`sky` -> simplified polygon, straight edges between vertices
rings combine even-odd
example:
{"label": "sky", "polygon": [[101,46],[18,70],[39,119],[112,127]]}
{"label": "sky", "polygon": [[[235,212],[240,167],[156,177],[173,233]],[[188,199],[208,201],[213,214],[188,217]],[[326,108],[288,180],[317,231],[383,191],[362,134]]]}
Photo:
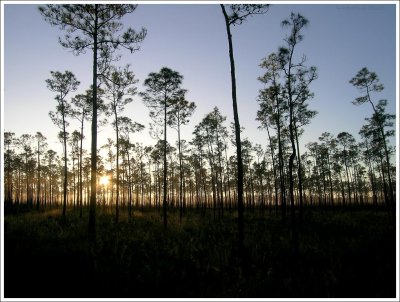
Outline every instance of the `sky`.
{"label": "sky", "polygon": [[[300,139],[302,153],[306,143],[317,140],[325,130],[336,136],[339,132],[348,131],[359,141],[358,131],[365,122],[364,118],[372,115],[371,105],[354,106],[351,102],[361,93],[348,82],[363,66],[377,73],[385,88],[382,92],[373,95],[373,100],[388,99],[388,112],[396,113],[396,5],[392,4],[348,4],[342,2],[337,4],[276,4],[271,6],[267,14],[251,17],[243,24],[232,29],[236,70],[239,117],[241,125],[245,130],[241,136],[266,148],[268,143],[267,132],[257,128],[261,125],[255,120],[258,108],[257,95],[264,85],[256,79],[265,72],[259,67],[261,60],[282,46],[288,30],[281,27],[281,21],[289,17],[291,12],[300,13],[310,21],[303,33],[304,39],[296,49],[296,57],[307,56],[306,66],[317,66],[318,79],[312,83],[310,89],[316,95],[310,102],[310,109],[317,110],[318,114],[305,129],[304,135]],[[196,103],[197,108],[188,125],[182,127],[182,139],[191,141],[194,128],[216,105],[227,118],[226,127],[233,121],[228,44],[223,16],[219,4],[140,4],[134,13],[123,17],[124,28],[132,27],[137,30],[144,26],[148,33],[141,46],[141,50],[132,54],[122,49],[119,53],[123,56],[117,65],[122,66],[129,63],[139,81],[137,85],[138,92],[146,90],[143,84],[149,72],[157,72],[164,66],[176,70],[184,77],[182,87],[188,90],[187,99]],[[17,137],[25,133],[34,134],[39,131],[48,138],[48,146],[61,154],[62,147],[57,138],[58,130],[51,121],[47,113],[56,107],[55,94],[47,89],[45,80],[50,78],[50,71],[72,71],[81,83],[77,91],[68,97],[84,92],[91,85],[92,61],[90,51],[83,55],[75,56],[58,43],[58,37],[63,36],[65,32],[46,23],[38,11],[38,4],[5,4],[3,8],[4,52],[4,70],[2,110],[5,131],[14,132]],[[156,141],[148,135],[149,112],[137,94],[122,114],[147,127],[143,132],[132,136],[132,140],[147,145],[154,145]],[[99,129],[98,148],[109,138],[115,139],[115,135],[110,125]],[[168,141],[173,144],[177,138],[175,130],[168,128]],[[90,149],[90,126],[87,122],[85,148]],[[69,132],[78,129],[78,122],[71,121]]]}

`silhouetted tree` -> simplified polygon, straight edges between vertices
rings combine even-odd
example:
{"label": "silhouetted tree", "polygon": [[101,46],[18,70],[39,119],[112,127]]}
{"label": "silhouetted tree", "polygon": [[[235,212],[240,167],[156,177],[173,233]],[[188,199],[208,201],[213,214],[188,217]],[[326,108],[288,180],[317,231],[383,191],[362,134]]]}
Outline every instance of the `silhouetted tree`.
{"label": "silhouetted tree", "polygon": [[15,156],[15,152],[10,148],[16,143],[15,133],[11,132],[4,132],[4,150],[5,148],[4,157],[4,167],[6,174],[5,180],[7,185],[5,185],[6,189],[5,201],[11,204],[13,201],[13,180],[12,176],[13,168],[13,161]]}
{"label": "silhouetted tree", "polygon": [[240,133],[240,125],[237,106],[236,83],[235,67],[232,37],[230,25],[237,25],[243,23],[249,16],[257,14],[263,14],[267,12],[269,5],[263,5],[259,4],[255,5],[241,4],[232,4],[228,6],[229,12],[228,14],[225,4],[220,4],[224,18],[228,40],[229,55],[231,72],[232,98],[234,119],[235,131],[238,176],[237,179],[238,201],[238,247],[239,257],[242,257],[243,249],[243,218],[244,220],[243,211],[243,168],[241,144]]}
{"label": "silhouetted tree", "polygon": [[44,151],[43,149],[47,146],[46,140],[47,140],[45,136],[40,132],[37,132],[35,136],[37,143],[37,186],[36,207],[39,211],[40,203],[41,175],[41,169],[40,154],[45,152]]}
{"label": "silhouetted tree", "polygon": [[182,194],[183,188],[183,173],[182,158],[183,156],[181,150],[181,126],[187,124],[196,107],[195,102],[190,102],[185,99],[185,94],[183,93],[176,98],[172,100],[170,113],[168,121],[168,125],[177,130],[178,136],[178,147],[179,169],[180,173],[179,194],[180,220],[182,220],[183,208],[183,198]]}
{"label": "silhouetted tree", "polygon": [[298,172],[297,175],[298,179],[299,199],[300,212],[302,215],[303,197],[303,187],[302,178],[303,178],[301,158],[300,152],[299,139],[300,135],[305,131],[300,127],[302,127],[309,124],[311,119],[317,114],[317,111],[312,110],[308,109],[308,104],[304,102],[312,98],[314,94],[307,94],[305,98],[301,100],[295,110],[294,117],[294,129],[296,145],[297,155],[296,154]]}
{"label": "silhouetted tree", "polygon": [[48,149],[45,155],[47,163],[49,174],[49,200],[50,206],[52,206],[54,202],[54,189],[55,185],[56,171],[57,163],[59,159],[57,153],[53,150],[49,150]]}
{"label": "silhouetted tree", "polygon": [[[376,132],[380,138],[380,143],[383,147],[386,161],[386,175],[388,176],[390,204],[391,204],[393,217],[395,217],[395,212],[394,193],[390,170],[390,166],[389,149],[387,145],[387,136],[394,132],[385,132],[385,127],[392,127],[393,123],[391,122],[395,117],[394,115],[388,114],[384,111],[388,100],[381,100],[375,105],[371,98],[371,93],[380,92],[384,89],[384,85],[379,82],[379,78],[375,72],[371,72],[365,67],[358,72],[356,76],[351,79],[350,83],[358,89],[363,95],[356,98],[353,102],[354,105],[360,105],[369,102],[373,109],[374,113],[371,119],[371,125],[375,125]],[[385,173],[383,170],[382,173]]]}
{"label": "silhouetted tree", "polygon": [[110,72],[107,76],[107,79],[105,83],[105,95],[109,102],[107,110],[107,115],[112,115],[114,118],[113,124],[116,135],[116,223],[118,223],[119,217],[119,196],[120,178],[119,171],[120,173],[119,164],[119,122],[118,115],[123,111],[125,106],[134,100],[130,97],[136,95],[136,87],[133,86],[139,81],[134,76],[128,65],[124,69],[111,67]]}
{"label": "silhouetted tree", "polygon": [[133,121],[129,118],[121,115],[118,119],[118,126],[122,135],[123,144],[127,158],[128,172],[128,208],[129,218],[132,218],[132,178],[131,163],[130,152],[129,152],[132,147],[130,140],[130,135],[136,132],[142,131],[145,127],[143,125]]}
{"label": "silhouetted tree", "polygon": [[[277,182],[276,166],[278,166],[279,172],[279,177],[282,214],[282,218],[285,219],[286,215],[286,193],[284,173],[283,135],[283,129],[286,127],[284,114],[288,109],[287,101],[283,94],[283,88],[279,81],[281,77],[281,69],[278,54],[272,53],[266,59],[265,57],[259,67],[266,69],[266,73],[258,78],[261,83],[269,86],[259,92],[258,102],[260,103],[260,108],[257,113],[257,120],[261,122],[261,127],[267,130],[274,173],[275,182]],[[278,163],[276,163],[275,155],[274,140],[269,130],[274,126],[276,130],[278,150],[277,154],[278,158]],[[276,192],[275,199],[276,211],[278,206],[278,202],[277,189],[275,188]]]}
{"label": "silhouetted tree", "polygon": [[[260,144],[256,144],[254,148],[257,157],[257,161],[254,165],[254,169],[255,175],[258,181],[259,189],[259,203],[261,207],[261,211],[263,212],[265,208],[264,184],[264,176],[266,179],[267,169],[267,164],[265,158],[265,153],[261,145]],[[275,195],[277,194],[276,189],[276,179],[274,176],[274,181]],[[273,172],[275,173],[276,172],[274,168]],[[268,184],[268,180],[267,178],[267,182]]]}
{"label": "silhouetted tree", "polygon": [[36,163],[34,161],[34,153],[32,149],[33,136],[29,134],[22,134],[18,141],[18,144],[22,150],[21,157],[24,161],[23,166],[24,164],[25,180],[25,201],[30,208],[33,204],[32,174]]}
{"label": "silhouetted tree", "polygon": [[318,138],[320,142],[321,140],[321,146],[322,150],[321,150],[326,161],[328,175],[330,191],[330,203],[332,206],[334,201],[333,192],[332,171],[332,153],[334,149],[335,151],[336,145],[336,141],[331,133],[327,132],[325,132],[321,134],[322,135]]}
{"label": "silhouetted tree", "polygon": [[306,68],[304,64],[306,60],[304,56],[299,63],[295,63],[293,55],[297,44],[302,41],[303,37],[301,30],[308,24],[308,20],[300,14],[291,13],[290,18],[282,21],[282,27],[290,27],[290,34],[285,40],[287,46],[279,49],[278,57],[282,68],[284,72],[285,84],[285,93],[288,101],[289,121],[289,135],[291,146],[291,153],[289,159],[288,171],[289,177],[289,194],[290,198],[292,219],[294,219],[294,191],[293,164],[296,157],[296,140],[295,136],[296,126],[296,110],[308,100],[312,95],[308,88],[312,81],[316,79],[316,67]]}
{"label": "silhouetted tree", "polygon": [[90,120],[90,116],[92,115],[93,97],[93,93],[91,89],[88,89],[85,94],[79,94],[72,98],[71,102],[75,106],[72,109],[72,116],[79,121],[80,125],[80,139],[79,162],[79,180],[78,178],[79,186],[79,194],[78,200],[80,211],[80,217],[82,217],[83,197],[83,154],[84,124],[85,120]]}
{"label": "silhouetted tree", "polygon": [[64,174],[63,213],[63,219],[65,219],[66,207],[67,199],[66,201],[67,191],[67,135],[66,128],[68,125],[66,118],[70,111],[70,104],[66,100],[66,96],[71,92],[75,91],[80,83],[72,72],[66,70],[64,73],[51,71],[52,78],[46,80],[47,88],[52,91],[59,94],[55,98],[57,102],[56,112],[51,111],[49,114],[54,124],[60,128],[62,133],[63,144],[64,158]]}
{"label": "silhouetted tree", "polygon": [[[114,181],[114,164],[116,156],[113,152],[115,146],[115,142],[110,138],[107,138],[107,143],[102,146],[101,145],[101,149],[106,149],[107,153],[106,161],[110,164],[109,169],[110,177],[109,182],[111,185],[111,201],[113,201],[114,195],[114,191],[113,187]],[[105,205],[104,201],[103,204],[104,205]]]}
{"label": "silhouetted tree", "polygon": [[217,107],[214,107],[213,111],[207,114],[199,124],[195,126],[193,133],[195,136],[194,140],[198,145],[201,141],[207,148],[207,157],[209,161],[213,199],[214,218],[215,216],[218,205],[221,215],[222,207],[222,153],[225,147],[225,144],[223,138],[228,136],[226,128],[223,124],[227,118],[222,115]]}
{"label": "silhouetted tree", "polygon": [[206,157],[206,153],[205,149],[207,145],[206,141],[203,139],[203,135],[200,127],[197,124],[193,132],[194,137],[190,143],[193,147],[192,148],[192,152],[191,161],[196,172],[196,176],[197,190],[197,206],[198,208],[202,207],[202,213],[205,214],[205,212],[207,201],[207,172],[206,165],[204,160]]}
{"label": "silhouetted tree", "polygon": [[[77,205],[79,208],[79,173],[76,173],[76,170],[79,171],[79,158],[80,160],[79,152],[80,154],[79,142],[82,141],[81,135],[79,131],[78,130],[74,130],[71,134],[69,141],[71,149],[72,167],[73,189],[73,203],[74,209]],[[76,177],[78,174],[78,189],[77,191],[76,181]],[[77,170],[76,167],[75,162],[77,162]]]}
{"label": "silhouetted tree", "polygon": [[163,207],[164,227],[167,228],[167,142],[167,129],[168,117],[170,114],[172,102],[184,93],[184,90],[180,88],[182,82],[183,76],[176,71],[174,71],[164,66],[159,73],[150,73],[143,84],[147,87],[145,92],[140,93],[146,106],[150,109],[150,116],[157,124],[165,126],[163,131],[164,137],[163,143],[164,145],[164,164],[163,175],[164,176],[163,183]]}
{"label": "silhouetted tree", "polygon": [[60,40],[60,44],[66,48],[72,49],[75,54],[85,53],[87,49],[91,49],[93,53],[93,84],[92,82],[93,94],[92,127],[91,132],[92,136],[91,147],[91,192],[88,230],[90,238],[95,239],[95,218],[97,183],[97,106],[98,75],[106,72],[111,62],[115,57],[114,52],[120,47],[128,49],[131,53],[139,49],[139,43],[143,41],[147,32],[143,27],[139,33],[129,27],[124,33],[120,34],[122,27],[121,19],[127,14],[134,12],[138,5],[126,4],[108,4],[74,5],[55,5],[49,4],[38,8],[40,12],[48,23],[53,26],[58,26],[60,29],[68,31],[64,38]]}
{"label": "silhouetted tree", "polygon": [[353,136],[350,133],[346,132],[342,132],[337,135],[337,139],[339,146],[340,144],[343,148],[343,149],[340,153],[340,155],[342,162],[345,166],[346,175],[347,181],[347,185],[349,202],[350,206],[352,202],[351,195],[350,179],[349,174],[349,168],[351,160],[351,147],[355,144],[355,140]]}

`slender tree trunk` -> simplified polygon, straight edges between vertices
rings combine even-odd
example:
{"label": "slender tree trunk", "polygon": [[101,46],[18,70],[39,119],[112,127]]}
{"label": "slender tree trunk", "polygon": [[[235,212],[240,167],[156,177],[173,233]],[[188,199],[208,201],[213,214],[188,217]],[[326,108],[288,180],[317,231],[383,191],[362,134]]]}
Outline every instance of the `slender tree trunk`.
{"label": "slender tree trunk", "polygon": [[290,55],[288,73],[288,87],[289,119],[289,136],[291,144],[292,152],[289,158],[289,191],[290,197],[291,219],[292,245],[294,252],[297,253],[298,249],[298,236],[296,222],[294,202],[294,188],[293,169],[293,165],[296,155],[295,136],[295,132],[294,107],[292,95],[292,89],[291,85],[292,83],[291,79],[292,75],[291,76],[292,57],[294,49],[292,47]]}
{"label": "slender tree trunk", "polygon": [[143,165],[144,167],[142,160],[142,155],[140,158],[140,183],[141,201],[141,207],[143,212],[144,206],[144,186],[143,169]]}
{"label": "slender tree trunk", "polygon": [[346,172],[347,184],[348,192],[349,200],[349,204],[350,206],[352,202],[351,195],[350,180],[349,176],[348,167],[346,159],[345,160],[345,168]]}
{"label": "slender tree trunk", "polygon": [[339,173],[339,177],[341,186],[342,202],[342,206],[344,207],[346,203],[345,196],[345,191],[343,182],[342,178],[341,173]]}
{"label": "slender tree trunk", "polygon": [[[217,145],[218,157],[218,161],[217,180],[217,185],[219,189],[219,213],[222,218],[223,216],[223,198],[222,179],[222,161],[221,154],[219,137],[218,133],[218,129],[217,128],[216,135]],[[219,177],[218,175],[219,173]]]}
{"label": "slender tree trunk", "polygon": [[[372,167],[371,160],[368,156],[367,160],[369,171],[370,180],[371,184],[372,194],[373,204],[377,209],[377,201],[376,186],[375,182],[374,173]],[[367,146],[367,154],[369,153],[368,144]]]}
{"label": "slender tree trunk", "polygon": [[67,189],[67,172],[68,174],[67,167],[67,142],[66,131],[65,110],[64,101],[61,95],[62,118],[63,124],[63,132],[64,162],[64,171],[63,192],[63,205],[62,216],[64,221],[66,218]]}
{"label": "slender tree trunk", "polygon": [[180,122],[178,118],[178,147],[179,165],[180,180],[179,187],[179,198],[180,216],[180,222],[182,221],[183,211],[182,190],[183,188],[183,177],[182,162],[181,145],[180,132],[180,128],[179,124]]}
{"label": "slender tree trunk", "polygon": [[[379,125],[382,142],[384,147],[386,162],[386,166],[388,178],[390,195],[390,204],[393,221],[395,221],[396,217],[395,201],[394,198],[392,182],[390,173],[390,169],[389,154],[386,142],[386,137],[384,131],[384,127],[380,121],[379,120]],[[375,113],[378,117],[378,113],[371,99],[369,94],[369,90],[367,89],[368,100],[372,106]]]}
{"label": "slender tree trunk", "polygon": [[297,153],[298,171],[298,176],[299,202],[300,215],[302,214],[303,204],[303,188],[302,173],[301,160],[299,146],[299,140],[298,133],[296,125],[295,124],[294,130],[295,128],[295,137],[297,148]]}
{"label": "slender tree trunk", "polygon": [[[210,168],[211,179],[213,206],[213,217],[215,220],[216,214],[216,207],[217,203],[216,198],[217,200],[216,189],[216,181],[217,173],[215,172],[214,155],[212,146],[212,142],[210,142],[210,140],[207,141],[208,145],[209,162]],[[209,138],[211,135],[210,136],[209,131],[207,128],[207,137]]]}
{"label": "slender tree trunk", "polygon": [[383,161],[383,156],[380,151],[380,153],[379,156],[381,169],[382,179],[382,184],[384,196],[385,203],[389,212],[390,212],[390,206],[387,189],[385,173],[385,169]]}
{"label": "slender tree trunk", "polygon": [[38,176],[37,185],[37,190],[36,205],[36,209],[39,210],[40,206],[40,188],[41,184],[40,165],[40,141],[38,138],[38,167],[37,172]]}
{"label": "slender tree trunk", "polygon": [[151,163],[149,159],[149,207],[153,206],[152,205],[152,183],[151,168]]}
{"label": "slender tree trunk", "polygon": [[225,155],[226,165],[226,169],[228,188],[228,196],[229,210],[231,210],[231,202],[232,204],[231,196],[231,192],[230,181],[228,165],[229,164],[227,154],[227,147],[225,143]]}
{"label": "slender tree trunk", "polygon": [[295,145],[294,136],[293,114],[293,110],[294,109],[290,108],[290,119],[289,128],[291,145],[292,149],[292,153],[290,154],[289,161],[289,168],[288,166],[289,172],[289,192],[290,200],[291,214],[293,220],[294,214],[294,185],[293,172],[293,168],[294,160],[296,156],[296,149]]}
{"label": "slender tree trunk", "polygon": [[274,150],[271,140],[270,132],[269,131],[269,127],[267,127],[267,132],[270,143],[271,156],[272,160],[273,169],[274,181],[275,199],[275,208],[277,214],[278,212],[278,195],[277,182],[276,165],[275,161]]}
{"label": "slender tree trunk", "polygon": [[49,204],[50,208],[52,207],[53,195],[53,188],[52,184],[53,180],[52,174],[50,171],[49,180]]}
{"label": "slender tree trunk", "polygon": [[334,203],[333,198],[333,189],[331,172],[330,161],[329,154],[329,150],[328,153],[328,159],[327,157],[328,163],[328,173],[330,189],[330,204],[332,207]]}
{"label": "slender tree trunk", "polygon": [[229,19],[225,9],[224,4],[221,4],[222,11],[224,16],[228,40],[229,50],[229,55],[231,71],[232,96],[234,117],[235,131],[236,146],[237,160],[237,169],[238,177],[237,181],[238,203],[238,249],[239,257],[242,258],[244,250],[244,218],[243,195],[243,171],[242,152],[241,148],[240,127],[237,105],[236,88],[235,68],[234,59],[232,40],[232,36],[230,30]]}
{"label": "slender tree trunk", "polygon": [[95,223],[96,217],[96,196],[97,162],[97,45],[98,9],[98,4],[95,4],[95,15],[94,32],[93,39],[94,37],[93,48],[93,112],[91,132],[92,136],[91,147],[91,188],[90,197],[89,220],[88,229],[89,237],[93,240],[95,240],[96,232],[96,227]]}
{"label": "slender tree trunk", "polygon": [[283,152],[281,136],[280,110],[278,102],[278,98],[276,96],[277,106],[277,126],[278,148],[278,152],[279,170],[280,184],[281,196],[282,218],[284,221],[286,218],[286,192],[284,174],[284,167]]}
{"label": "slender tree trunk", "polygon": [[119,132],[118,125],[117,108],[115,103],[113,107],[114,111],[115,122],[116,138],[116,215],[115,220],[118,225],[119,219],[119,171]]}
{"label": "slender tree trunk", "polygon": [[[73,149],[71,154],[72,158],[72,182],[73,198],[73,207],[75,211],[76,205],[76,179],[75,162],[74,153],[73,155],[74,150]],[[74,147],[73,143],[71,146],[71,149],[75,148]]]}
{"label": "slender tree trunk", "polygon": [[323,188],[323,193],[324,205],[326,208],[326,182],[325,169],[324,165],[322,165],[321,170],[322,170],[322,174]]}
{"label": "slender tree trunk", "polygon": [[386,138],[384,132],[383,126],[381,124],[381,134],[384,146],[385,155],[386,163],[386,168],[388,177],[389,189],[390,205],[392,217],[392,220],[395,221],[396,219],[396,209],[394,196],[393,191],[392,181],[391,176],[390,169],[389,154],[386,142]]}
{"label": "slender tree trunk", "polygon": [[[129,219],[131,220],[133,216],[132,213],[132,182],[131,165],[129,153],[129,150],[125,151],[127,152],[128,170],[128,198],[129,200],[128,205],[128,209]],[[129,141],[128,142],[129,144]]]}
{"label": "slender tree trunk", "polygon": [[291,144],[292,153],[290,154],[289,161],[289,167],[288,165],[289,173],[289,191],[290,199],[291,213],[292,227],[294,228],[295,219],[294,204],[294,191],[293,168],[293,163],[296,156],[296,150],[294,133],[295,129],[294,112],[293,113],[294,107],[292,95],[292,76],[291,72],[292,62],[292,58],[294,50],[294,47],[292,47],[290,52],[288,64],[287,80],[288,90],[288,95],[289,117],[289,136]]}
{"label": "slender tree trunk", "polygon": [[79,217],[82,218],[83,198],[83,177],[82,173],[83,163],[82,164],[83,156],[83,137],[84,121],[84,117],[82,114],[81,128],[80,147],[79,155],[80,159],[79,166],[79,208]]}
{"label": "slender tree trunk", "polygon": [[167,99],[165,95],[164,100],[164,149],[163,160],[164,164],[163,171],[163,217],[164,228],[166,229],[167,227]]}

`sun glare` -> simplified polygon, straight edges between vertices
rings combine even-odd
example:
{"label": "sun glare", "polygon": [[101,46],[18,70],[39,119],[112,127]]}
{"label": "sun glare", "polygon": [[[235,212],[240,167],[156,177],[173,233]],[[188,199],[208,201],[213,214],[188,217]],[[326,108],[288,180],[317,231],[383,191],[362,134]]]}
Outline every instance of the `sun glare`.
{"label": "sun glare", "polygon": [[102,176],[100,179],[100,184],[103,185],[107,185],[109,181],[109,180],[108,176]]}

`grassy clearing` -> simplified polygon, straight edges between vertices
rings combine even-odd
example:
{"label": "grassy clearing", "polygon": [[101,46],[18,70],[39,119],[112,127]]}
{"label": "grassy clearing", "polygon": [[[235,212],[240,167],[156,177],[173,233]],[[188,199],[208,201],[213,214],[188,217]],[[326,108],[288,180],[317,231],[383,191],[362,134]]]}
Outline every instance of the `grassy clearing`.
{"label": "grassy clearing", "polygon": [[66,223],[61,220],[61,211],[34,212],[5,216],[5,297],[395,297],[395,231],[386,213],[367,210],[306,210],[298,227],[299,245],[297,250],[293,248],[291,232],[289,222],[283,223],[278,215],[266,212],[263,218],[259,213],[246,212],[245,235],[245,258],[240,264],[237,259],[236,246],[237,227],[234,215],[226,215],[222,220],[214,220],[211,211],[204,217],[196,212],[189,211],[179,224],[179,211],[170,213],[168,229],[164,231],[161,215],[153,209],[135,213],[135,218],[129,223],[126,211],[122,212],[120,224],[116,225],[110,213],[98,213],[97,225],[98,229],[96,244],[91,246],[87,239],[87,211],[81,220],[77,213],[70,209]]}

